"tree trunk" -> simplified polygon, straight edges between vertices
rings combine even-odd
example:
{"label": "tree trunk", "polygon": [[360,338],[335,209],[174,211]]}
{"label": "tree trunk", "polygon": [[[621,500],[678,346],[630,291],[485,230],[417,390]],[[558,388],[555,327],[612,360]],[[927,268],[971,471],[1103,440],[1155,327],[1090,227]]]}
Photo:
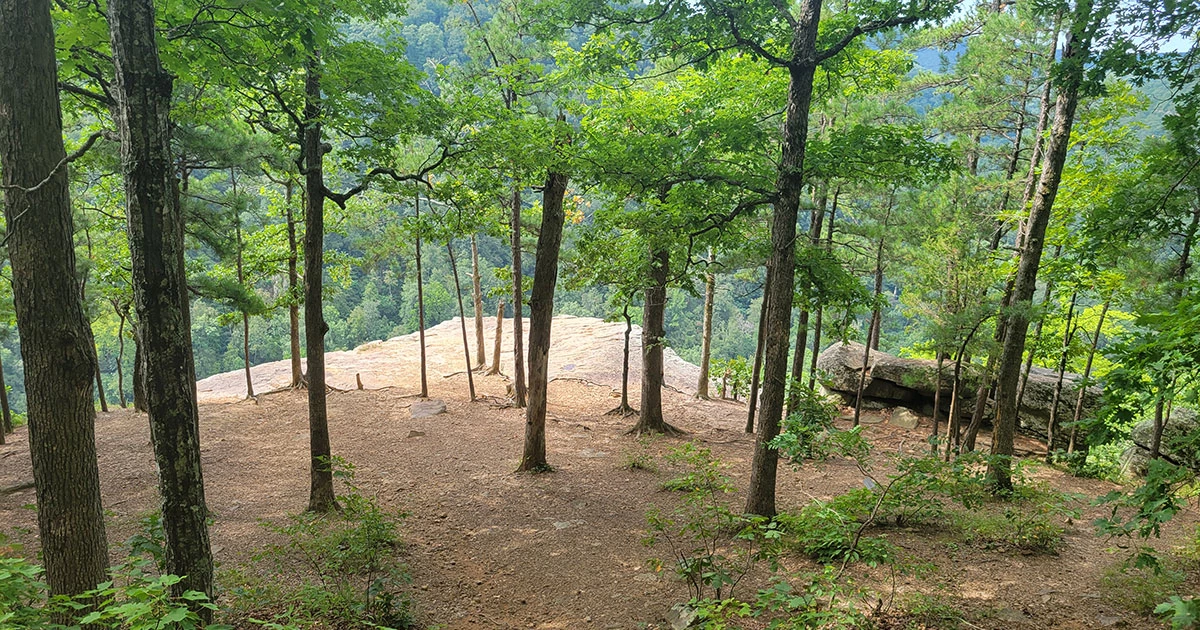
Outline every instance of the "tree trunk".
{"label": "tree trunk", "polygon": [[1058,189],[1067,152],[1085,66],[1089,57],[1092,10],[1091,0],[1078,0],[1062,58],[1063,80],[1056,102],[1054,123],[1047,147],[1037,192],[1034,197],[1014,284],[1012,304],[1017,307],[1007,323],[997,379],[997,416],[993,435],[992,454],[998,456],[989,466],[988,475],[999,492],[1011,491],[1011,460],[1017,420],[1016,392],[1029,322],[1027,312],[1035,288],[1046,229]]}
{"label": "tree trunk", "polygon": [[476,364],[480,370],[487,367],[485,343],[482,292],[478,248],[476,236],[472,234],[471,239],[472,269],[472,288],[476,344]]}
{"label": "tree trunk", "polygon": [[621,402],[619,406],[607,412],[606,415],[618,415],[624,417],[638,414],[638,411],[631,407],[628,396],[629,366],[630,346],[632,326],[632,320],[629,310],[629,300],[627,299],[623,307],[622,313],[626,324],[624,334],[622,373]]}
{"label": "tree trunk", "polygon": [[[127,407],[127,401],[124,388],[123,363],[124,351],[125,346],[124,339],[124,329],[127,318],[127,314],[119,309],[115,309],[119,318],[118,339],[118,359],[116,367],[117,372],[119,404],[123,409]],[[0,387],[3,387],[2,374],[0,374]],[[3,400],[4,407],[7,407],[7,401]],[[6,397],[2,393],[0,396]]]}
{"label": "tree trunk", "polygon": [[37,500],[37,516],[45,577],[51,595],[75,595],[92,589],[107,577],[107,546],[94,438],[93,374],[96,357],[87,342],[87,322],[77,289],[72,216],[67,171],[58,167],[67,157],[63,147],[53,30],[49,3],[44,0],[0,0],[0,139],[0,163],[14,305],[24,366],[30,449]]}
{"label": "tree trunk", "polygon": [[541,228],[537,243],[535,275],[530,300],[529,365],[529,383],[524,446],[518,471],[536,472],[550,469],[546,460],[546,434],[545,430],[548,380],[548,353],[550,348],[554,296],[564,220],[563,204],[568,178],[565,174],[549,172],[543,191],[543,208]]}
{"label": "tree trunk", "polygon": [[501,374],[501,350],[504,308],[504,299],[499,299],[497,305],[497,311],[495,323],[495,328],[492,364],[486,375],[496,375]]}
{"label": "tree trunk", "polygon": [[8,395],[6,381],[2,363],[0,363],[0,444],[3,444],[3,435],[13,433],[14,429]]}
{"label": "tree trunk", "polygon": [[296,388],[305,386],[305,381],[301,360],[301,354],[299,312],[300,295],[298,265],[298,250],[295,218],[292,205],[293,189],[293,183],[289,177],[285,189],[285,199],[288,245],[288,283],[289,301],[288,306],[289,324],[290,360],[292,378],[291,387]]}
{"label": "tree trunk", "polygon": [[521,202],[520,190],[514,181],[512,201],[511,232],[513,299],[514,368],[513,381],[514,405],[519,408],[526,406],[526,387],[524,357],[523,307],[524,301],[521,262]]}
{"label": "tree trunk", "polygon": [[[818,302],[813,329],[813,339],[808,386],[811,392],[815,387],[817,374],[817,365],[821,348],[821,342],[823,319],[823,306]],[[825,244],[827,252],[831,252],[833,239],[834,227],[840,192],[840,185],[835,191],[826,227],[826,237]]]}
{"label": "tree trunk", "polygon": [[1078,389],[1078,393],[1074,409],[1073,418],[1067,454],[1075,453],[1076,448],[1077,428],[1082,419],[1083,405],[1088,383],[1093,365],[1093,361],[1098,348],[1099,341],[1105,319],[1111,304],[1111,296],[1103,305],[1091,342],[1083,373]]}
{"label": "tree trunk", "polygon": [[[943,371],[943,367],[946,356],[945,352],[938,350],[936,353],[936,363],[934,397],[933,406],[931,441],[931,452],[936,458],[939,450],[937,439],[939,436],[939,428]],[[953,416],[948,418],[947,429],[947,435],[952,435],[957,429]]]}
{"label": "tree trunk", "polygon": [[447,249],[456,291],[456,297],[459,309],[461,330],[465,363],[465,368],[468,379],[470,401],[474,402],[476,398],[473,377],[469,345],[466,327],[465,312],[463,305],[459,276],[451,242],[447,240]]}
{"label": "tree trunk", "polygon": [[643,309],[641,399],[638,423],[628,432],[638,435],[651,432],[672,435],[682,432],[664,421],[662,409],[663,359],[665,305],[667,298],[667,285],[669,274],[669,250],[651,245],[650,258],[650,283],[645,290],[645,301]]}
{"label": "tree trunk", "polygon": [[334,492],[330,440],[327,411],[327,393],[325,369],[325,338],[328,328],[323,316],[323,248],[325,187],[323,173],[323,156],[330,150],[322,141],[321,57],[311,42],[312,36],[310,32],[307,36],[308,56],[305,66],[305,85],[303,150],[306,199],[304,247],[305,327],[310,436],[310,496],[307,510],[322,513],[339,509]]}
{"label": "tree trunk", "polygon": [[101,411],[105,413],[109,412],[103,384],[102,375],[98,361],[98,348],[93,335],[90,329],[90,322],[89,325],[89,331],[90,343],[93,349],[93,353],[97,356],[97,360],[95,364],[94,375],[96,383],[96,389]]}
{"label": "tree trunk", "polygon": [[697,384],[696,398],[705,400],[709,399],[712,326],[712,321],[715,297],[715,275],[712,268],[715,263],[715,254],[710,246],[708,256],[708,267],[705,278],[705,297],[703,311],[700,368],[700,373]]}
{"label": "tree trunk", "polygon": [[145,381],[145,360],[140,322],[133,322],[135,348],[133,382],[133,407],[136,412],[147,412],[148,408]]}
{"label": "tree trunk", "polygon": [[1070,342],[1074,335],[1074,317],[1078,294],[1073,292],[1071,298],[1065,322],[1063,342],[1057,366],[1057,375],[1047,427],[1047,450],[1046,459],[1047,463],[1052,462],[1056,439],[1058,435],[1058,411],[1067,362],[1069,356]]}
{"label": "tree trunk", "polygon": [[[857,390],[853,426],[858,426],[860,422],[862,400],[869,369],[870,350],[878,348],[877,327],[881,318],[881,310],[879,304],[882,295],[883,275],[883,255],[886,239],[882,236],[877,247],[874,274],[873,303],[872,316],[869,322],[861,372]],[[884,220],[884,229],[886,233],[891,211],[891,201]]]}
{"label": "tree trunk", "polygon": [[[768,311],[765,290],[760,306],[760,314],[754,363],[752,367],[751,382],[747,400],[748,404],[747,417],[745,428],[745,433],[753,433],[758,402],[763,358],[766,327],[766,320]],[[769,269],[766,275],[770,275]]]}
{"label": "tree trunk", "polygon": [[[246,384],[247,398],[251,399],[255,397],[251,372],[251,363],[249,353],[249,314],[243,309],[241,313],[242,319],[244,372]],[[241,226],[241,219],[240,215],[235,218],[235,234],[237,243],[236,262],[236,272],[239,285],[244,288],[245,282],[243,259],[243,245]],[[234,190],[236,195],[236,186]]]}
{"label": "tree trunk", "polygon": [[423,278],[421,244],[420,205],[420,191],[418,190],[414,199],[414,209],[418,232],[415,236],[415,245],[418,305],[418,328],[420,367],[420,398],[428,398],[427,363],[427,351],[425,337],[425,331],[426,327],[423,294]]}
{"label": "tree trunk", "polygon": [[[184,262],[184,222],[172,165],[170,111],[173,79],[161,65],[158,52],[155,12],[152,0],[110,0],[108,12],[116,80],[117,119],[121,140],[135,305],[143,336],[146,390],[153,448],[159,474],[166,553],[165,571],[183,578],[169,589],[177,597],[190,590],[213,596],[213,567],[207,524],[208,517],[201,466],[199,426],[188,295]],[[206,622],[211,621],[212,611],[190,601],[192,609]]]}
{"label": "tree trunk", "polygon": [[[804,303],[801,308],[798,318],[795,346],[792,365],[791,378],[795,388],[789,390],[786,413],[790,414],[798,405],[799,387],[802,382],[808,341],[807,337],[810,315],[808,304]],[[817,204],[811,215],[809,230],[809,240],[812,247],[818,247],[825,211],[828,204],[828,193],[826,184],[822,184]]]}
{"label": "tree trunk", "polygon": [[1163,432],[1165,428],[1164,415],[1164,401],[1161,394],[1156,401],[1154,416],[1152,441],[1150,451],[1150,459],[1158,459],[1161,457],[1161,445]]}
{"label": "tree trunk", "polygon": [[769,444],[779,434],[787,388],[787,376],[794,280],[796,223],[803,184],[803,163],[816,62],[816,41],[822,0],[802,0],[791,46],[794,63],[788,68],[789,84],[783,132],[783,146],[779,165],[771,233],[771,252],[767,265],[766,301],[768,310],[764,359],[764,381],[758,429],[745,513],[771,517],[776,514],[775,499],[778,451]]}

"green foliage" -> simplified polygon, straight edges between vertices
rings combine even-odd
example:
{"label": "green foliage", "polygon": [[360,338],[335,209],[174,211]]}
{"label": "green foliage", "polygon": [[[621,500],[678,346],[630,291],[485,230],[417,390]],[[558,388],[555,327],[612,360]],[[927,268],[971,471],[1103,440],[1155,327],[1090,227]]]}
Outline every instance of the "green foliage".
{"label": "green foliage", "polygon": [[1187,577],[1179,570],[1158,570],[1129,568],[1125,563],[1121,563],[1109,569],[1101,579],[1101,585],[1106,595],[1124,607],[1139,614],[1147,615],[1153,612],[1159,604],[1178,594]]}
{"label": "green foliage", "polygon": [[742,625],[730,625],[735,619],[752,618],[760,620],[769,630],[792,630],[826,628],[852,629],[873,627],[863,608],[855,605],[855,600],[865,600],[867,594],[856,587],[852,581],[828,565],[819,571],[798,574],[787,579],[776,576],[768,587],[758,591],[753,600],[746,602],[731,598],[693,600],[690,607],[696,613],[697,627],[706,630],[723,630]]}
{"label": "green foliage", "polygon": [[[266,529],[284,538],[286,542],[267,547],[258,557],[273,559],[278,576],[293,574],[289,584],[297,584],[278,594],[287,611],[275,615],[274,623],[301,624],[333,620],[376,627],[407,628],[413,625],[411,603],[401,589],[409,580],[409,575],[394,556],[399,543],[398,528],[402,515],[385,512],[374,498],[363,495],[354,481],[354,466],[336,457],[331,464],[345,491],[339,497],[341,512],[331,515],[305,513],[291,516],[282,524],[262,523]],[[251,584],[244,584],[242,592],[264,594],[268,589],[253,589]]]}
{"label": "green foliage", "polygon": [[781,432],[772,442],[772,446],[794,462],[817,458],[821,454],[818,442],[825,434],[833,429],[833,424],[838,416],[838,408],[830,399],[820,392],[802,385],[799,380],[793,379],[789,385],[789,400],[795,401],[784,421]]}
{"label": "green foliage", "polygon": [[1173,630],[1189,630],[1195,628],[1200,622],[1200,601],[1192,597],[1185,599],[1173,594],[1166,602],[1161,603],[1155,607],[1153,612],[1170,622]]}
{"label": "green foliage", "polygon": [[723,398],[731,398],[737,400],[739,396],[743,398],[749,394],[752,368],[746,358],[741,356],[714,360],[711,364],[711,373],[719,380],[719,395]]}
{"label": "green foliage", "polygon": [[687,491],[680,505],[667,514],[656,508],[647,512],[648,530],[644,543],[649,547],[664,546],[670,554],[668,558],[651,560],[657,570],[670,569],[688,584],[690,594],[695,600],[712,599],[719,601],[733,596],[738,585],[757,562],[768,554],[781,535],[777,525],[769,519],[737,513],[728,506],[725,496],[734,490],[723,471],[724,467],[708,450],[687,442],[667,455],[668,461],[684,470],[684,474],[666,484],[672,489]]}
{"label": "green foliage", "polygon": [[[170,595],[170,588],[181,580],[178,576],[147,574],[145,560],[133,560],[110,570],[111,580],[98,585],[95,589],[72,598],[56,597],[47,601],[47,588],[40,580],[42,568],[20,558],[0,558],[0,627],[52,630],[74,630],[81,627],[118,630],[159,630],[166,627],[182,630],[190,630],[206,627],[212,630],[231,630],[231,626],[212,624],[205,626],[192,608],[199,607],[217,610],[202,592],[188,591],[177,598]],[[75,623],[68,626],[60,625],[51,619],[75,617]]]}
{"label": "green foliage", "polygon": [[653,434],[645,434],[637,438],[638,448],[628,450],[625,455],[625,461],[621,468],[633,471],[657,472],[658,466],[652,448],[656,438]]}
{"label": "green foliage", "polygon": [[1095,502],[1100,505],[1108,505],[1111,509],[1110,515],[1096,520],[1097,533],[1110,539],[1115,538],[1136,543],[1132,557],[1126,563],[1136,569],[1149,569],[1157,572],[1163,570],[1156,550],[1147,544],[1150,538],[1160,538],[1162,526],[1168,522],[1183,508],[1184,504],[1177,492],[1194,477],[1188,470],[1160,459],[1150,461],[1145,480],[1131,492],[1114,491],[1100,497]]}

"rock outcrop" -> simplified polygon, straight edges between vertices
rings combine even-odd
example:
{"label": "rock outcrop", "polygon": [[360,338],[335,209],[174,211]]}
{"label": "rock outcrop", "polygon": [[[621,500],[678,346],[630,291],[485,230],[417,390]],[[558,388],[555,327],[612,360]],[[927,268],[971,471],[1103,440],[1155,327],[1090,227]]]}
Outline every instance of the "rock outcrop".
{"label": "rock outcrop", "polygon": [[[1200,418],[1195,410],[1188,408],[1177,408],[1172,413],[1164,428],[1159,452],[1169,461],[1200,472],[1200,446],[1190,440],[1200,432]],[[1150,459],[1154,430],[1154,421],[1150,419],[1140,423],[1133,428],[1130,437],[1133,444],[1125,450],[1122,456],[1122,472],[1132,475],[1141,475],[1145,473]]]}
{"label": "rock outcrop", "polygon": [[[905,407],[925,416],[932,415],[936,377],[936,361],[904,358],[873,350],[870,357],[864,392],[864,403],[873,406]],[[862,344],[837,342],[825,349],[818,358],[817,366],[827,390],[842,397],[849,404],[854,404],[861,375],[864,349]],[[1034,367],[1030,374],[1020,409],[1020,422],[1022,430],[1045,437],[1058,376],[1054,371]],[[1058,411],[1059,423],[1066,424],[1072,421],[1077,394],[1076,384],[1083,377],[1067,372],[1064,376]],[[978,365],[964,366],[961,389],[963,419],[971,414],[980,376]],[[1097,385],[1086,390],[1084,401],[1084,419],[1093,416],[1100,408],[1102,391]],[[947,361],[943,366],[942,391],[942,413],[948,412],[953,366]]]}

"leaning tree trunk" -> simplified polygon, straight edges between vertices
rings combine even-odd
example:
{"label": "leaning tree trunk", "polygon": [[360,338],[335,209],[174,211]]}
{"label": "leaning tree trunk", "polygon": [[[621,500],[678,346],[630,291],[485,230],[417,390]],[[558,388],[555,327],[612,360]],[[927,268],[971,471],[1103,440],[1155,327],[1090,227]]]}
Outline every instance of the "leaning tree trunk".
{"label": "leaning tree trunk", "polygon": [[[182,577],[169,591],[179,597],[189,590],[213,596],[213,567],[207,524],[208,517],[201,466],[199,426],[188,295],[184,262],[184,222],[172,166],[170,113],[173,77],[160,64],[153,0],[109,0],[108,12],[115,71],[117,125],[120,133],[135,305],[143,336],[146,390],[153,447],[159,475],[166,554],[165,572]],[[212,610],[190,601],[192,609],[206,622],[211,620]]]}
{"label": "leaning tree trunk", "polygon": [[330,148],[322,144],[321,55],[308,41],[308,56],[305,66],[305,92],[303,142],[302,146],[306,196],[304,250],[304,308],[310,435],[310,496],[307,510],[318,513],[331,512],[338,508],[334,492],[330,440],[327,411],[327,393],[325,367],[325,338],[328,328],[323,316],[323,247],[325,187],[323,173],[323,156]]}
{"label": "leaning tree trunk", "polygon": [[72,216],[58,93],[53,28],[49,2],[42,0],[0,0],[0,162],[13,296],[25,376],[30,449],[37,500],[37,516],[45,577],[51,595],[76,595],[92,589],[107,577],[107,546],[94,438],[93,374],[96,357],[87,342],[87,322],[77,289]]}
{"label": "leaning tree trunk", "polygon": [[288,303],[291,380],[291,387],[296,388],[303,387],[305,383],[301,360],[301,352],[299,315],[300,293],[298,267],[298,249],[296,229],[296,223],[292,206],[293,184],[290,177],[286,183],[285,194],[286,218],[288,242],[288,287],[289,299]]}
{"label": "leaning tree trunk", "polygon": [[487,366],[485,344],[483,307],[479,257],[477,240],[476,236],[472,234],[471,239],[472,269],[472,288],[476,345],[476,364],[478,369],[483,369]]}
{"label": "leaning tree trunk", "polygon": [[[760,314],[756,346],[755,357],[752,368],[751,381],[748,397],[747,418],[745,426],[745,433],[753,433],[758,402],[765,340],[767,309],[767,297],[765,291],[760,306]],[[771,275],[768,268],[767,276]]]}
{"label": "leaning tree trunk", "polygon": [[492,365],[485,375],[496,375],[501,374],[501,353],[504,306],[504,299],[499,299],[497,305],[497,311],[495,323],[495,329],[493,349],[493,358]]}
{"label": "leaning tree trunk", "polygon": [[521,263],[521,200],[520,191],[515,182],[512,197],[511,236],[513,299],[513,336],[514,361],[513,390],[514,403],[518,408],[526,406],[526,390],[523,319],[524,296]]}
{"label": "leaning tree trunk", "polygon": [[1073,292],[1070,301],[1064,328],[1064,336],[1056,371],[1057,375],[1047,427],[1047,448],[1046,459],[1047,463],[1052,462],[1055,442],[1058,437],[1058,409],[1061,398],[1066,366],[1069,357],[1070,343],[1074,335],[1074,317],[1078,294]]}
{"label": "leaning tree trunk", "polygon": [[1092,0],[1078,0],[1070,31],[1062,57],[1063,81],[1056,102],[1054,123],[1047,146],[1037,193],[1034,197],[1014,284],[1012,304],[1017,307],[1009,318],[998,368],[997,389],[997,416],[993,435],[992,454],[997,456],[989,466],[988,475],[998,492],[1012,491],[1011,465],[1018,414],[1016,392],[1029,322],[1027,313],[1034,292],[1046,230],[1058,189],[1068,148],[1086,62],[1089,58]]}
{"label": "leaning tree trunk", "polygon": [[1111,303],[1111,296],[1103,305],[1091,342],[1082,377],[1079,383],[1077,397],[1074,409],[1073,418],[1067,452],[1071,454],[1075,452],[1078,426],[1082,419],[1084,401],[1093,365],[1093,361],[1098,348],[1099,341],[1105,319]]}
{"label": "leaning tree trunk", "polygon": [[546,457],[546,434],[545,430],[547,399],[548,358],[551,336],[554,296],[564,220],[563,204],[568,178],[565,174],[549,172],[543,191],[543,208],[541,228],[537,244],[535,275],[530,301],[529,366],[529,381],[524,448],[518,471],[536,472],[549,469]]}
{"label": "leaning tree trunk", "polygon": [[712,326],[712,321],[715,297],[715,275],[712,268],[715,262],[715,256],[711,247],[709,248],[708,263],[705,279],[705,296],[703,310],[700,369],[697,386],[696,398],[705,400],[709,399]]}
{"label": "leaning tree trunk", "polygon": [[767,265],[766,301],[768,310],[765,346],[763,388],[759,424],[745,510],[749,514],[772,517],[776,514],[775,499],[778,452],[771,444],[780,431],[787,387],[787,375],[794,282],[796,225],[803,182],[803,162],[812,96],[813,80],[817,66],[816,41],[822,0],[802,0],[791,44],[793,64],[788,67],[789,84],[783,132],[783,146],[779,164],[771,232],[771,252]]}
{"label": "leaning tree trunk", "polygon": [[645,433],[664,433],[670,435],[681,433],[678,429],[665,422],[662,409],[663,364],[663,349],[665,338],[664,322],[669,272],[669,251],[665,248],[652,246],[650,253],[650,283],[645,290],[645,302],[643,310],[641,399],[638,423],[628,432],[639,435]]}
{"label": "leaning tree trunk", "polygon": [[417,232],[415,236],[415,246],[418,306],[418,326],[420,382],[421,386],[420,393],[420,398],[428,398],[427,365],[427,352],[425,336],[425,312],[423,294],[423,278],[421,244],[420,201],[420,192],[418,188],[414,201],[414,210],[417,223]]}
{"label": "leaning tree trunk", "polygon": [[452,275],[455,283],[456,295],[458,305],[465,363],[465,370],[467,375],[468,381],[470,401],[474,402],[476,398],[473,378],[473,374],[466,326],[465,313],[463,305],[459,276],[451,242],[448,239],[447,244],[448,255],[452,270]]}

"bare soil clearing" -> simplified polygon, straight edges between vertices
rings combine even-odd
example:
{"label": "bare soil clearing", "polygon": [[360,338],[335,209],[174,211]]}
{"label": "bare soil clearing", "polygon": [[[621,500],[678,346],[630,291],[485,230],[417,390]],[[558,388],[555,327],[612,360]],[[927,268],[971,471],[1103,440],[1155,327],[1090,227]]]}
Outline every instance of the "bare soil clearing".
{"label": "bare soil clearing", "polygon": [[[551,375],[586,374],[583,381],[560,378],[550,384],[548,451],[555,473],[515,475],[524,431],[523,410],[501,406],[507,382],[498,376],[475,379],[484,401],[467,402],[465,373],[439,379],[440,366],[431,369],[431,396],[446,401],[447,413],[419,419],[409,417],[416,372],[410,354],[378,373],[380,359],[338,363],[341,377],[359,372],[368,388],[394,384],[388,390],[332,392],[329,399],[333,452],[357,464],[359,485],[386,506],[409,513],[404,525],[405,559],[414,575],[413,591],[423,622],[448,628],[658,628],[671,605],[688,597],[681,581],[654,573],[646,560],[656,552],[642,546],[647,508],[674,506],[679,496],[659,490],[671,473],[623,470],[628,455],[642,446],[625,432],[633,420],[604,415],[618,400],[604,375],[615,373],[599,346],[614,346],[619,380],[620,337],[598,336],[591,349],[582,332],[569,336],[556,318]],[[1059,555],[1023,555],[1011,550],[989,550],[956,543],[939,531],[892,529],[886,535],[914,559],[937,567],[922,578],[895,576],[897,593],[939,594],[968,613],[969,628],[1031,628],[1162,627],[1121,608],[1099,585],[1104,572],[1118,560],[1088,524],[1102,512],[1086,506],[1084,518],[1067,527],[1067,542]],[[272,536],[258,524],[261,519],[276,521],[305,507],[308,488],[308,437],[305,393],[287,391],[235,403],[207,403],[200,406],[206,493],[215,518],[211,536],[217,561],[227,569],[246,562]],[[118,411],[98,416],[97,435],[105,508],[111,512],[109,535],[114,561],[121,555],[120,543],[135,532],[137,517],[156,507],[155,471],[145,415]],[[745,407],[737,402],[695,400],[688,394],[668,390],[664,395],[667,419],[690,433],[682,439],[658,439],[648,448],[660,456],[687,438],[704,444],[730,466],[728,473],[740,489],[746,485],[754,437],[743,433]],[[785,510],[859,486],[863,480],[850,462],[833,461],[797,471],[781,467],[779,504]],[[15,536],[32,556],[37,547],[32,490],[0,496],[0,529]],[[927,424],[910,431],[882,421],[867,427],[879,453],[924,449]],[[26,433],[22,428],[0,452],[0,489],[31,479]],[[1057,489],[1094,496],[1112,489],[1110,484],[1070,477],[1041,466],[1034,473]],[[431,364],[451,366],[462,358],[461,347],[431,337]],[[1198,517],[1192,509],[1170,525],[1164,549],[1194,527]],[[894,576],[860,569],[855,576],[887,593]],[[565,370],[560,345],[577,347],[573,370]],[[806,559],[792,559],[789,568],[812,568]],[[230,389],[210,388],[208,396],[230,395]],[[887,420],[887,412],[871,412],[871,420]],[[1039,444],[1026,440],[1018,446],[1035,451]]]}

